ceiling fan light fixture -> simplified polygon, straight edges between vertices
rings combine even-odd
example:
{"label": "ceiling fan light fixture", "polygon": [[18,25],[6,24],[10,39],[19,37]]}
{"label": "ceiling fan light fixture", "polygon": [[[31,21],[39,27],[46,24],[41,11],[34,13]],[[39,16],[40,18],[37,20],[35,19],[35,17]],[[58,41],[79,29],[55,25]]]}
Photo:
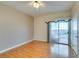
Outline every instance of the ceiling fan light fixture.
{"label": "ceiling fan light fixture", "polygon": [[38,1],[34,1],[33,4],[34,9],[35,8],[39,8],[40,7],[40,3]]}

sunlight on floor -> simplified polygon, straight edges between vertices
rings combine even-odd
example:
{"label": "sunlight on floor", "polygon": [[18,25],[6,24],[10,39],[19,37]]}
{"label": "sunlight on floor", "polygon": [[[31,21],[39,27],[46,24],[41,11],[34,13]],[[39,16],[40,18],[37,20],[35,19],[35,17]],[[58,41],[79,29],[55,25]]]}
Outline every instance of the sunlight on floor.
{"label": "sunlight on floor", "polygon": [[58,57],[62,58],[60,57],[64,58],[67,58],[68,56],[68,46],[59,44],[53,44],[55,45],[51,46],[51,56],[55,58],[60,58]]}

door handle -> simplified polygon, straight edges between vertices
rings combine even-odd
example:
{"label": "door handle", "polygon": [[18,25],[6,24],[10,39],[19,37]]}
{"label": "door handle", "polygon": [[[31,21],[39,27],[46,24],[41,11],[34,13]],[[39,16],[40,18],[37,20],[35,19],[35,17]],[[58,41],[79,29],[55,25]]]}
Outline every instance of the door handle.
{"label": "door handle", "polygon": [[65,32],[67,33],[63,33],[65,34],[69,34],[69,32]]}

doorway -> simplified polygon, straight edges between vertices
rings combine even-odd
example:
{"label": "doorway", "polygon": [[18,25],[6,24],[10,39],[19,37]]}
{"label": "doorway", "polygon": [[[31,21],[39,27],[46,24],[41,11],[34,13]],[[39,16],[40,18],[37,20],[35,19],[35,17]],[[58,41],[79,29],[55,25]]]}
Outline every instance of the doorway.
{"label": "doorway", "polygon": [[57,20],[59,21],[55,21],[49,22],[49,42],[60,44],[63,44],[68,45],[69,44],[68,40],[69,41],[68,39],[69,35],[69,21],[61,20]]}
{"label": "doorway", "polygon": [[[53,57],[69,57],[69,46],[71,43],[71,38],[70,40],[71,34],[71,20],[66,20],[68,21],[63,20],[60,20],[56,21],[52,21],[48,23],[48,31],[49,35],[48,38],[49,36],[49,41],[51,44],[51,50],[53,53]],[[52,45],[53,45],[53,46],[52,47]]]}

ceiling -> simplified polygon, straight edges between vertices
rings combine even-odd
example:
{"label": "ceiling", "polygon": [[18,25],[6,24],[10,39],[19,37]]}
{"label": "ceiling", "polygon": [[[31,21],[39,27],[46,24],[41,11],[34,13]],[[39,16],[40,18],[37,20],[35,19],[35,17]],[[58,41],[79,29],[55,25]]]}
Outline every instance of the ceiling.
{"label": "ceiling", "polygon": [[74,3],[75,2],[69,1],[40,1],[45,5],[39,8],[41,9],[38,10],[33,7],[31,6],[33,5],[28,5],[33,1],[3,1],[5,2],[0,2],[6,5],[10,6],[17,9],[18,10],[23,12],[29,15],[34,16],[46,13],[53,12],[57,12],[69,10],[71,7],[72,9],[72,7]]}

